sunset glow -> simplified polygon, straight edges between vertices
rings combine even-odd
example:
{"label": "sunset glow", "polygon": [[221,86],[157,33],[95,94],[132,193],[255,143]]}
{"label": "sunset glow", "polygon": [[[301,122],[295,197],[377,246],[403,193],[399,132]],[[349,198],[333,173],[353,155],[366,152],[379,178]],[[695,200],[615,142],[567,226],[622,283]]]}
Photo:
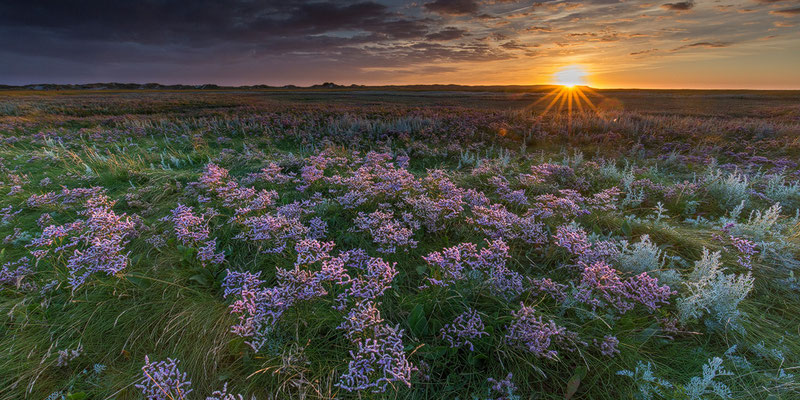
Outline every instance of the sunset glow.
{"label": "sunset glow", "polygon": [[585,78],[587,74],[585,70],[579,66],[572,65],[564,68],[558,71],[554,74],[554,82],[555,84],[569,88],[579,85],[586,85],[586,81]]}

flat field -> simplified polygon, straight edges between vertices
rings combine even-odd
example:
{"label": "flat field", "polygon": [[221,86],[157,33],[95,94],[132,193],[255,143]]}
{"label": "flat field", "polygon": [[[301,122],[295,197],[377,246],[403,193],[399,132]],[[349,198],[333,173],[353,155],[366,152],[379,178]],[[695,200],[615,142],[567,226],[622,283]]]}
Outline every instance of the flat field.
{"label": "flat field", "polygon": [[799,399],[800,389],[800,92],[592,90],[562,95],[579,103],[562,103],[549,87],[429,87],[318,90],[118,91],[0,91],[0,283],[0,399],[383,399]]}

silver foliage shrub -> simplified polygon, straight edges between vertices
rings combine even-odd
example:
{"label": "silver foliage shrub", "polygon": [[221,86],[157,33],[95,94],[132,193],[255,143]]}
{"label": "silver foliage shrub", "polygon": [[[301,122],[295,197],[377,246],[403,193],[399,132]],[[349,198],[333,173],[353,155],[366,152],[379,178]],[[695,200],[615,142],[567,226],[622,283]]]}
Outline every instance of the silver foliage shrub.
{"label": "silver foliage shrub", "polygon": [[722,328],[729,326],[737,330],[744,330],[739,323],[741,313],[738,309],[738,305],[752,289],[754,279],[750,273],[742,274],[725,274],[720,261],[721,252],[711,252],[704,248],[702,258],[695,263],[694,269],[687,278],[685,284],[688,292],[678,302],[679,319],[683,322],[693,319],[705,319],[706,324],[711,328]]}
{"label": "silver foliage shrub", "polygon": [[732,398],[731,390],[724,383],[714,380],[716,377],[734,375],[725,369],[722,365],[723,360],[717,356],[712,359],[708,360],[707,364],[703,365],[703,371],[702,376],[698,376],[691,378],[689,382],[685,387],[686,394],[690,400],[699,400],[705,398],[706,395],[716,395],[715,398],[726,399]]}
{"label": "silver foliage shrub", "polygon": [[664,260],[663,252],[656,244],[651,241],[649,235],[645,234],[640,237],[640,241],[631,245],[623,241],[620,253],[617,255],[616,260],[622,270],[636,274],[658,270],[662,268]]}
{"label": "silver foliage shrub", "polygon": [[749,183],[747,177],[739,171],[732,172],[726,175],[718,169],[708,171],[706,178],[709,182],[707,188],[708,192],[716,199],[723,208],[729,209],[741,203],[749,201]]}

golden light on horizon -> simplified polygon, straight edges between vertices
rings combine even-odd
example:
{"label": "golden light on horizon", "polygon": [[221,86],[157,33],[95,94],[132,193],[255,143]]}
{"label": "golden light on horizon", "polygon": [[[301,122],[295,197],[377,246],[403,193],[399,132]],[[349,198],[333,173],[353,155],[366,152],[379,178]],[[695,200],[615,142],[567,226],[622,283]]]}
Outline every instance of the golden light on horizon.
{"label": "golden light on horizon", "polygon": [[597,112],[597,108],[587,95],[590,94],[600,98],[599,94],[587,86],[586,78],[588,74],[585,69],[578,65],[570,65],[562,68],[553,74],[553,83],[558,86],[531,105],[531,109],[541,103],[547,104],[541,114],[544,115],[552,111],[558,114],[565,112],[568,119],[568,125],[570,130],[573,113]]}
{"label": "golden light on horizon", "polygon": [[585,78],[588,74],[583,68],[577,65],[570,65],[559,70],[552,76],[555,84],[569,88],[581,85],[586,85],[586,81]]}

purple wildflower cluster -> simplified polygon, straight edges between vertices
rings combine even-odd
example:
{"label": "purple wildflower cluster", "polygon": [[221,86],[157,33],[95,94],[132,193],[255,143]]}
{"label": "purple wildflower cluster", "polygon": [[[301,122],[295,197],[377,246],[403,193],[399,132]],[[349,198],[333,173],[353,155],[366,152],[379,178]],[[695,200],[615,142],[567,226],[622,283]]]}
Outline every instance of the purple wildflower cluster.
{"label": "purple wildflower cluster", "polygon": [[427,175],[421,180],[424,193],[404,198],[405,202],[411,206],[413,214],[419,219],[428,232],[434,232],[444,229],[445,223],[455,220],[463,213],[468,193],[454,184],[442,170],[429,170]]}
{"label": "purple wildflower cluster", "polygon": [[555,245],[563,248],[570,254],[576,257],[579,265],[588,264],[598,261],[611,258],[619,253],[619,247],[615,242],[604,240],[594,242],[590,242],[588,235],[582,228],[571,224],[567,224],[556,227],[556,232],[552,238]]}
{"label": "purple wildflower cluster", "polygon": [[669,304],[669,297],[676,293],[666,285],[659,287],[657,279],[650,277],[645,273],[622,280],[617,271],[604,262],[599,261],[585,266],[575,296],[578,301],[590,305],[593,310],[604,305],[610,305],[622,314],[634,308],[635,304],[640,304],[646,307],[651,312],[659,308],[661,304]]}
{"label": "purple wildflower cluster", "polygon": [[124,253],[124,247],[137,232],[134,220],[124,214],[118,215],[111,208],[115,204],[104,195],[99,195],[86,200],[86,208],[79,214],[86,215],[86,219],[58,226],[52,225],[46,227],[40,237],[33,240],[30,246],[37,249],[31,252],[39,260],[49,254],[60,254],[72,248],[72,254],[68,257],[66,267],[70,274],[69,282],[74,290],[83,284],[89,276],[97,272],[103,272],[111,276],[121,271],[128,266],[128,253]]}
{"label": "purple wildflower cluster", "polygon": [[58,357],[56,361],[56,366],[60,367],[64,367],[68,366],[69,362],[80,356],[83,352],[83,347],[84,346],[80,345],[74,349],[66,349],[58,351]]}
{"label": "purple wildflower cluster", "polygon": [[0,270],[0,288],[7,287],[16,288],[17,290],[26,291],[36,290],[36,286],[33,282],[29,282],[28,278],[34,273],[30,267],[30,261],[27,257],[23,257],[18,260],[5,263]]}
{"label": "purple wildflower cluster", "polygon": [[398,273],[396,267],[396,263],[388,263],[380,258],[368,257],[363,250],[358,249],[341,253],[335,262],[340,262],[344,263],[354,276],[342,281],[341,285],[345,286],[345,291],[337,299],[339,304],[338,308],[343,309],[345,304],[349,299],[353,299],[357,301],[375,299],[383,295],[384,292],[389,289],[394,278]]}
{"label": "purple wildflower cluster", "polygon": [[748,269],[752,269],[752,256],[758,253],[756,249],[756,245],[754,242],[747,239],[735,237],[736,236],[731,235],[730,238],[732,246],[738,251],[739,255],[737,260],[740,265]]}
{"label": "purple wildflower cluster", "polygon": [[534,307],[529,307],[522,304],[521,309],[512,313],[513,321],[507,328],[505,339],[510,345],[524,349],[534,354],[538,357],[553,359],[557,358],[558,352],[550,348],[552,344],[563,344],[568,345],[575,340],[576,335],[572,332],[567,331],[566,328],[559,326],[552,320],[545,322],[541,316],[536,316]]}
{"label": "purple wildflower cluster", "polygon": [[414,232],[412,228],[419,228],[418,223],[414,222],[410,214],[404,213],[402,221],[395,218],[393,212],[385,212],[378,210],[368,214],[360,211],[354,222],[356,231],[369,232],[372,237],[374,243],[381,247],[376,250],[383,253],[395,253],[399,247],[406,251],[417,246],[417,241],[413,239]]}
{"label": "purple wildflower cluster", "polygon": [[198,180],[198,186],[214,194],[218,199],[222,201],[222,205],[227,208],[231,208],[235,210],[234,220],[240,218],[251,213],[263,210],[274,205],[278,196],[277,192],[273,191],[262,190],[258,191],[251,187],[243,187],[229,177],[229,171],[213,163],[206,164],[204,172]]}
{"label": "purple wildflower cluster", "polygon": [[349,176],[336,175],[322,178],[328,183],[334,185],[333,192],[339,194],[334,200],[346,208],[354,208],[369,201],[396,202],[407,197],[411,194],[419,191],[421,185],[414,176],[406,170],[388,162],[392,158],[391,154],[370,152],[358,163],[362,164]]}
{"label": "purple wildflower cluster", "polygon": [[197,258],[205,265],[206,261],[212,264],[219,264],[224,262],[224,254],[220,252],[216,252],[216,238],[210,238],[210,234],[209,221],[219,214],[213,209],[209,209],[201,215],[196,215],[191,207],[179,204],[176,208],[170,211],[172,215],[162,218],[162,221],[168,221],[172,223],[174,227],[174,232],[179,241],[185,246],[198,249]]}
{"label": "purple wildflower cluster", "polygon": [[567,294],[565,290],[568,286],[553,281],[549,278],[529,278],[528,282],[529,282],[531,292],[538,294],[547,294],[554,300],[558,302],[564,302],[567,298]]}
{"label": "purple wildflower cluster", "polygon": [[243,183],[250,184],[259,181],[268,183],[283,184],[290,182],[294,177],[290,175],[282,173],[282,167],[274,162],[270,162],[257,173],[250,174],[243,179]]}
{"label": "purple wildflower cluster", "polygon": [[267,215],[248,217],[240,223],[245,230],[233,238],[257,243],[261,251],[265,253],[281,253],[286,249],[290,242],[295,242],[305,237],[309,232],[309,228],[305,226],[296,218],[289,218],[279,215]]}
{"label": "purple wildflower cluster", "polygon": [[[227,382],[225,382],[221,391],[214,391],[211,395],[206,397],[206,400],[245,400],[244,396],[240,394],[234,394],[228,392],[228,386]],[[256,400],[256,396],[252,396],[251,400]]]}
{"label": "purple wildflower cluster", "polygon": [[373,333],[377,326],[384,321],[381,317],[380,312],[377,307],[380,303],[376,304],[371,300],[366,300],[359,303],[349,311],[345,318],[344,322],[340,324],[337,328],[345,331],[345,336],[350,340],[355,340],[371,332]]}
{"label": "purple wildflower cluster", "polygon": [[475,349],[471,341],[478,339],[484,335],[489,335],[484,330],[484,325],[480,316],[476,310],[470,308],[466,311],[455,318],[452,323],[445,325],[440,332],[444,340],[448,342],[451,348],[468,347],[471,352]]}
{"label": "purple wildflower cluster", "polygon": [[501,199],[511,204],[519,206],[526,206],[530,204],[529,200],[525,194],[525,190],[513,190],[510,185],[507,179],[502,176],[495,175],[489,178],[489,184],[495,187],[495,192],[499,195]]}
{"label": "purple wildflower cluster", "polygon": [[7,206],[7,207],[0,209],[0,225],[9,224],[14,217],[19,214],[22,210],[18,210],[14,211],[13,206]]}
{"label": "purple wildflower cluster", "polygon": [[529,244],[542,244],[546,242],[546,235],[544,231],[544,224],[537,221],[535,215],[531,213],[521,216],[509,211],[502,204],[493,204],[489,206],[476,205],[472,207],[472,212],[473,216],[466,218],[466,222],[474,226],[476,231],[478,231],[492,239],[515,240],[521,240]]}
{"label": "purple wildflower cluster", "polygon": [[534,198],[535,211],[536,215],[542,218],[560,217],[566,219],[574,218],[583,215],[587,215],[594,211],[604,211],[616,209],[616,203],[621,192],[616,186],[597,193],[588,198],[584,196],[577,191],[572,189],[562,189],[557,192],[563,197],[551,193],[540,195]]}
{"label": "purple wildflower cluster", "polygon": [[433,252],[422,258],[429,264],[436,268],[439,278],[427,277],[428,283],[433,286],[449,286],[459,281],[464,281],[476,276],[475,273],[480,273],[482,280],[486,282],[493,292],[507,299],[514,298],[523,291],[522,276],[506,266],[507,259],[510,258],[508,245],[502,240],[498,239],[493,241],[487,241],[487,246],[479,251],[474,243],[463,243],[443,250],[439,252]]}
{"label": "purple wildflower cluster", "polygon": [[[393,265],[378,258],[368,257],[363,251],[353,250],[341,253],[335,257],[328,255],[333,247],[332,242],[319,242],[308,239],[297,244],[296,249],[298,253],[297,262],[292,269],[276,268],[277,286],[262,288],[263,281],[259,277],[260,273],[238,272],[229,271],[223,283],[224,294],[225,298],[233,296],[235,300],[231,306],[231,313],[238,315],[239,323],[232,327],[232,333],[249,338],[248,344],[257,351],[263,346],[274,326],[284,312],[300,301],[309,300],[327,295],[330,287],[339,287],[342,291],[337,300],[337,308],[344,310],[349,299],[353,299],[359,304],[380,297],[389,286],[397,272]],[[320,265],[318,270],[311,269],[316,265]]]}
{"label": "purple wildflower cluster", "polygon": [[59,192],[48,192],[41,194],[33,194],[28,198],[27,203],[28,207],[38,208],[48,206],[58,206],[65,207],[77,204],[82,201],[95,197],[101,196],[105,193],[105,189],[101,187],[93,187],[89,188],[76,188],[72,189],[64,188]]}
{"label": "purple wildflower cluster", "polygon": [[612,357],[621,352],[617,348],[619,341],[615,336],[607,335],[600,341],[594,340],[594,344],[599,347],[601,354],[605,356]]}
{"label": "purple wildflower cluster", "polygon": [[487,378],[487,382],[491,385],[490,390],[490,394],[493,398],[493,400],[515,400],[520,398],[516,394],[518,387],[512,382],[513,374],[509,372],[507,376],[499,381],[493,378]]}
{"label": "purple wildflower cluster", "polygon": [[339,382],[334,385],[350,392],[370,389],[373,393],[382,393],[386,391],[389,385],[398,382],[410,386],[411,374],[418,369],[408,361],[402,340],[403,330],[398,327],[393,327],[383,324],[378,324],[371,332],[373,336],[356,341],[357,350],[349,352],[352,358],[349,362],[348,369],[340,378]]}
{"label": "purple wildflower cluster", "polygon": [[188,394],[192,392],[191,383],[187,378],[187,374],[178,369],[179,360],[168,358],[167,361],[150,362],[149,357],[145,355],[145,363],[142,367],[142,380],[135,387],[141,390],[143,397],[149,400],[169,400],[186,399]]}

